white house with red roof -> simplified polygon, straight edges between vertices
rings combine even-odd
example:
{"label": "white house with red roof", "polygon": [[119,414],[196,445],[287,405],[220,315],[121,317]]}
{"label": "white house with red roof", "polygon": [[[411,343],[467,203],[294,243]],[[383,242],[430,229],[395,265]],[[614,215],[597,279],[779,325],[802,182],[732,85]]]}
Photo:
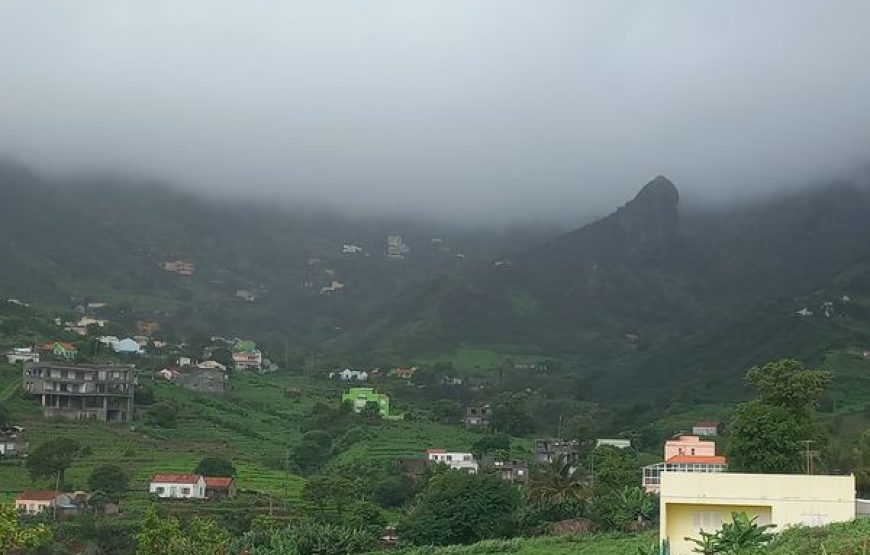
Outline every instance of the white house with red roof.
{"label": "white house with red roof", "polygon": [[164,474],[156,474],[149,483],[149,493],[163,499],[205,499],[206,495],[206,482],[205,477],[199,474],[175,474],[168,473]]}
{"label": "white house with red roof", "polygon": [[643,467],[643,478],[642,484],[646,491],[659,494],[662,472],[712,473],[722,472],[727,469],[727,458],[716,454],[716,442],[702,440],[699,436],[682,434],[666,441],[664,448],[664,461]]}

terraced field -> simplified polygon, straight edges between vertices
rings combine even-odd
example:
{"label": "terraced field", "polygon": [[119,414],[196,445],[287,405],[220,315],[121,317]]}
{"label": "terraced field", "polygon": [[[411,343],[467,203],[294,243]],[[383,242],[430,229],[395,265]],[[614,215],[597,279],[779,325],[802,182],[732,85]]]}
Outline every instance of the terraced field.
{"label": "terraced field", "polygon": [[[283,373],[262,376],[246,374],[233,377],[231,393],[222,397],[191,392],[142,372],[140,384],[153,390],[156,399],[174,404],[179,410],[175,428],[164,429],[149,425],[141,418],[130,424],[108,424],[95,422],[43,419],[37,403],[22,396],[20,389],[20,368],[0,364],[0,392],[6,393],[14,421],[25,427],[32,447],[51,438],[66,437],[74,439],[85,448],[85,455],[74,463],[67,473],[69,486],[85,489],[91,468],[103,464],[121,464],[132,476],[132,501],[146,503],[147,482],[156,472],[191,472],[202,457],[215,456],[231,459],[238,470],[237,484],[240,490],[270,496],[276,506],[291,509],[301,503],[300,494],[305,482],[303,477],[288,472],[288,455],[301,439],[300,421],[315,403],[337,404],[343,385],[326,380]],[[467,449],[479,436],[460,427],[427,422],[390,421],[366,429],[368,438],[355,444],[336,458],[334,464],[364,459],[389,460],[420,455],[427,448]],[[50,487],[48,481],[31,482],[21,460],[10,460],[0,465],[0,500],[12,498],[24,488]],[[284,390],[290,387],[298,388],[303,393],[295,400],[284,396]],[[529,452],[529,442],[518,442],[516,449],[520,456]],[[147,407],[140,407],[137,415],[142,416]]]}

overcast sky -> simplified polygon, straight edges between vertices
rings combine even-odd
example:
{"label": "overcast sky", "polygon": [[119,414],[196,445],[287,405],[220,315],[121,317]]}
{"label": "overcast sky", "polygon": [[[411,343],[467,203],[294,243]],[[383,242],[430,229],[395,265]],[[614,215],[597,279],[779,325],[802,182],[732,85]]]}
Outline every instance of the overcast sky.
{"label": "overcast sky", "polygon": [[410,0],[291,1],[287,0],[3,0],[0,4],[0,154],[52,170],[99,168],[157,176],[191,188],[283,199],[318,199],[344,208],[423,211],[465,218],[512,218],[584,214],[620,203],[656,174],[668,174],[688,197],[727,198],[852,172],[870,160],[870,1],[706,1]]}

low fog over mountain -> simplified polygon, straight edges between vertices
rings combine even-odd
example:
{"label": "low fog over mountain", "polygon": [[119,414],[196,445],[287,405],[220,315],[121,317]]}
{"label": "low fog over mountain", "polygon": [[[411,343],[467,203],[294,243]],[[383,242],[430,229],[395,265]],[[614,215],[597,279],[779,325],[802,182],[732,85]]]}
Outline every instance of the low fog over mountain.
{"label": "low fog over mountain", "polygon": [[663,173],[679,183],[685,200],[728,200],[853,174],[863,168],[870,150],[870,70],[870,36],[866,32],[870,3],[850,1],[803,1],[696,3],[454,1],[310,2],[167,1],[35,2],[13,0],[0,5],[0,154],[46,170],[109,171],[159,178],[201,191],[296,203],[302,201],[373,213],[424,213],[461,219],[498,221],[554,217],[569,221],[606,212],[651,177]]}

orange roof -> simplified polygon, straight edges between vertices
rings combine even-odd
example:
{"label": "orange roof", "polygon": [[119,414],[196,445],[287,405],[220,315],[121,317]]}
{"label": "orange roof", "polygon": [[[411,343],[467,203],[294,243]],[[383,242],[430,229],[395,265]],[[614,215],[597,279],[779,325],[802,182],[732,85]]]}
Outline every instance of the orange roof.
{"label": "orange roof", "polygon": [[434,448],[432,449],[427,449],[426,452],[429,453],[446,453],[446,450],[444,449]]}
{"label": "orange roof", "polygon": [[198,482],[202,476],[198,474],[156,474],[151,481],[153,482],[168,483],[191,484]]}
{"label": "orange roof", "polygon": [[228,488],[233,483],[234,479],[231,477],[208,477],[208,476],[204,478],[206,483],[207,488]]}
{"label": "orange roof", "polygon": [[16,499],[16,501],[54,501],[58,494],[53,491],[47,490],[24,490]]}
{"label": "orange roof", "polygon": [[727,458],[723,456],[709,456],[687,455],[677,455],[672,457],[665,462],[669,464],[719,464],[723,465],[727,464]]}

